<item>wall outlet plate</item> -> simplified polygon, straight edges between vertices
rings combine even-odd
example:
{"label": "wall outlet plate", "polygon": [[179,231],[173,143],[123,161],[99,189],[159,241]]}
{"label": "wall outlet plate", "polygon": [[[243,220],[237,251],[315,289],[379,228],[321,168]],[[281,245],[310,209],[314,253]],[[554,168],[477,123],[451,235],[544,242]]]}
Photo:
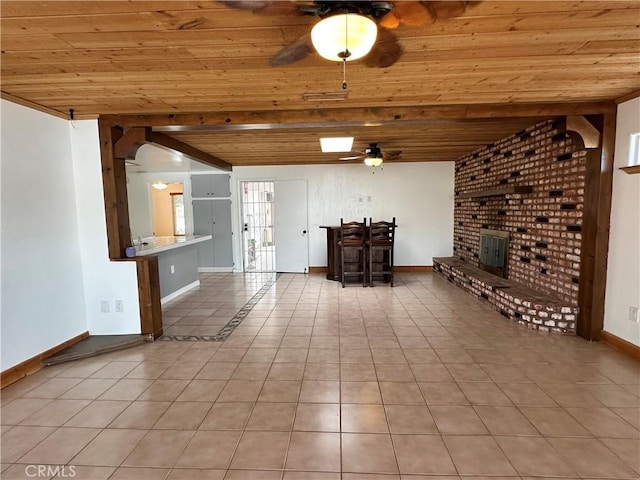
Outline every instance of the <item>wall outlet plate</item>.
{"label": "wall outlet plate", "polygon": [[638,307],[630,306],[629,309],[629,321],[637,323],[640,322],[639,308]]}
{"label": "wall outlet plate", "polygon": [[109,301],[107,300],[102,300],[100,303],[100,309],[101,313],[109,313]]}
{"label": "wall outlet plate", "polygon": [[123,300],[116,300],[115,303],[115,312],[119,313],[123,313],[124,311],[124,304]]}

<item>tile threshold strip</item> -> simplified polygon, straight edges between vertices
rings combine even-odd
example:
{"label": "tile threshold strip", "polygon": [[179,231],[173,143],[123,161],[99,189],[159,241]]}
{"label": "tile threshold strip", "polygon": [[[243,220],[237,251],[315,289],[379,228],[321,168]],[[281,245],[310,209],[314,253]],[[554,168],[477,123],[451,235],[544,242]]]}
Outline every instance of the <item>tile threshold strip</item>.
{"label": "tile threshold strip", "polygon": [[221,342],[227,339],[232,332],[237,328],[252,309],[275,283],[281,274],[277,272],[273,277],[264,284],[238,312],[234,316],[216,335],[204,335],[200,336],[192,335],[164,335],[158,340],[167,341],[198,341]]}

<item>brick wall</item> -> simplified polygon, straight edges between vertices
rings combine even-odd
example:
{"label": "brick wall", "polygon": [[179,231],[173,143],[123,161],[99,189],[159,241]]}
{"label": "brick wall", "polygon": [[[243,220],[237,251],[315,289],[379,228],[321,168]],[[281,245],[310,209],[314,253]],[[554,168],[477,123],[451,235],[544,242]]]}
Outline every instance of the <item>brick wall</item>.
{"label": "brick wall", "polygon": [[[459,159],[455,167],[454,256],[478,266],[480,227],[508,231],[510,235],[508,262],[508,279],[553,296],[573,306],[577,306],[580,263],[581,234],[585,179],[586,150],[582,149],[552,121],[545,121]],[[527,185],[533,188],[533,193],[474,198],[460,198],[460,193],[497,189],[513,185]]]}

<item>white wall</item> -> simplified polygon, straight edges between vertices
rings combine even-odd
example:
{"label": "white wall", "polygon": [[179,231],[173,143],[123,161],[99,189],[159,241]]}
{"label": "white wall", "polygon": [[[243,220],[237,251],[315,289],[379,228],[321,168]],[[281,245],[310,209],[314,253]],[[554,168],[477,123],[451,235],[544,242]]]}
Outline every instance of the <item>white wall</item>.
{"label": "white wall", "polygon": [[[80,247],[84,280],[85,312],[87,328],[92,335],[118,334],[137,334],[141,333],[136,266],[134,262],[111,262],[108,257],[108,250],[99,143],[97,120],[74,121],[74,127],[70,128],[79,229]],[[122,300],[124,304],[124,313],[115,312],[115,300]],[[109,302],[109,313],[101,313],[101,303],[104,299]]]}
{"label": "white wall", "polygon": [[[384,169],[373,170],[360,163],[334,165],[234,167],[232,182],[234,232],[240,232],[240,199],[238,195],[240,181],[255,180],[308,180],[308,214],[310,266],[326,266],[326,231],[319,226],[339,225],[341,216],[347,221],[371,217],[375,220],[390,220],[395,216],[399,227],[396,233],[395,264],[399,266],[432,265],[432,256],[452,256],[454,162],[437,162],[385,164]],[[234,254],[236,265],[242,265],[241,235],[235,235]]]}
{"label": "white wall", "polygon": [[1,370],[3,371],[86,331],[85,304],[74,181],[72,155],[68,122],[3,100],[1,104],[2,130],[1,165],[2,173],[1,196],[1,260],[2,289],[1,294]]}
{"label": "white wall", "polygon": [[640,174],[627,174],[618,169],[628,165],[629,147],[629,134],[640,132],[640,98],[635,99],[618,105],[612,204],[605,307],[604,330],[628,341],[640,347],[640,324],[629,321],[629,306],[640,307]]}

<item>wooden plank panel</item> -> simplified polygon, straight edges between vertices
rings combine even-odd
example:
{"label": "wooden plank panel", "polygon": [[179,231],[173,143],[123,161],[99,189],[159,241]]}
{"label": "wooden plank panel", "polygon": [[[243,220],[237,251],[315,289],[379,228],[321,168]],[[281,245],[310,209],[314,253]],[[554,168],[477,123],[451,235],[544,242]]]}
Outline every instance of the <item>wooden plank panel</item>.
{"label": "wooden plank panel", "polygon": [[[242,28],[258,27],[262,28],[271,23],[268,16],[250,15],[243,11],[228,9],[202,9],[182,11],[173,11],[164,9],[148,10],[131,13],[121,13],[86,15],[78,15],[73,12],[55,17],[25,17],[3,18],[0,23],[4,34],[13,35],[28,35],[98,32],[128,32],[134,35],[138,32],[177,30],[199,30],[203,36],[215,29],[226,29],[242,21]],[[278,16],[278,25],[288,27],[301,25],[307,27],[317,22],[315,18],[304,16],[291,16]]]}
{"label": "wooden plank panel", "polygon": [[41,17],[71,15],[89,15],[100,14],[154,11],[159,11],[167,9],[174,11],[181,10],[196,10],[202,8],[212,9],[217,8],[221,10],[227,8],[218,3],[209,1],[166,0],[144,1],[121,1],[117,0],[101,1],[90,0],[62,1],[54,0],[39,2],[20,0],[3,0],[1,7],[2,18],[23,17]]}

